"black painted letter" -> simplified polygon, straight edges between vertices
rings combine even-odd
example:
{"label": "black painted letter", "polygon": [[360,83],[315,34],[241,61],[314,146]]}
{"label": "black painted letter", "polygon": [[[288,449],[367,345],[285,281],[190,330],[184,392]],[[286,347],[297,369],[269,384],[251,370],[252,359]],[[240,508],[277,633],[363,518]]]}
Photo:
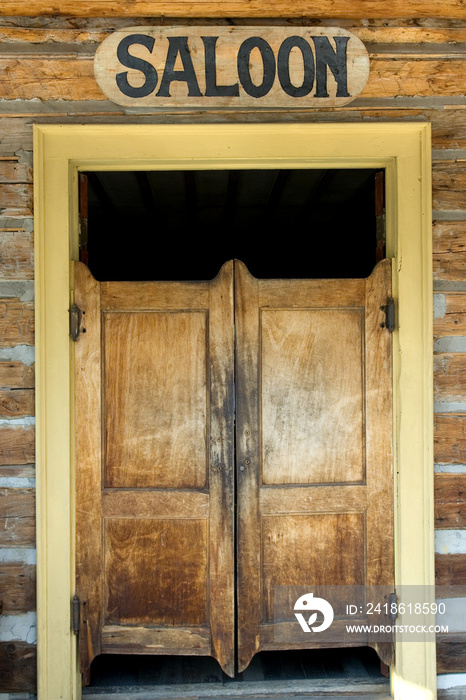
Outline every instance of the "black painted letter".
{"label": "black painted letter", "polygon": [[[237,63],[239,78],[243,88],[248,95],[257,98],[263,97],[269,92],[273,85],[275,78],[276,67],[274,54],[268,42],[260,37],[250,37],[242,43],[238,52]],[[263,65],[263,79],[261,84],[257,86],[252,82],[249,65],[250,55],[254,48],[258,48],[261,54]]]}
{"label": "black painted letter", "polygon": [[[188,45],[188,37],[185,36],[173,37],[168,37],[169,45],[166,59],[165,68],[157,96],[170,97],[170,86],[172,81],[177,81],[186,82],[188,87],[188,96],[202,96],[199,87]],[[179,53],[184,70],[175,70],[174,67]]]}
{"label": "black painted letter", "polygon": [[[310,45],[303,37],[297,36],[292,36],[284,40],[280,47],[278,54],[278,75],[281,86],[285,93],[293,97],[302,97],[308,95],[313,88],[315,71],[314,66],[314,56]],[[298,48],[302,53],[304,68],[304,77],[302,85],[298,87],[292,84],[290,76],[290,67],[289,63],[291,50],[295,47]]]}
{"label": "black painted letter", "polygon": [[210,36],[206,37],[201,37],[205,48],[205,60],[206,96],[217,96],[221,97],[234,96],[239,96],[239,87],[238,83],[230,85],[218,85],[217,82],[216,55],[216,43],[219,37],[217,36]]}
{"label": "black painted letter", "polygon": [[312,36],[313,41],[316,49],[316,97],[328,97],[327,86],[327,65],[333,74],[337,83],[337,88],[336,97],[349,97],[347,86],[347,44],[350,37],[335,36],[334,39],[336,47],[336,51],[334,51],[327,37],[323,36]]}
{"label": "black painted letter", "polygon": [[143,85],[139,87],[134,87],[129,84],[127,72],[118,73],[116,76],[116,82],[121,92],[129,97],[136,98],[146,97],[153,92],[157,84],[158,77],[157,72],[154,66],[148,62],[138,57],[133,56],[128,52],[129,47],[135,44],[139,44],[146,47],[151,53],[155,43],[155,39],[146,35],[140,34],[134,34],[123,38],[119,44],[117,50],[117,57],[121,64],[129,68],[141,71],[145,76],[145,81]]}

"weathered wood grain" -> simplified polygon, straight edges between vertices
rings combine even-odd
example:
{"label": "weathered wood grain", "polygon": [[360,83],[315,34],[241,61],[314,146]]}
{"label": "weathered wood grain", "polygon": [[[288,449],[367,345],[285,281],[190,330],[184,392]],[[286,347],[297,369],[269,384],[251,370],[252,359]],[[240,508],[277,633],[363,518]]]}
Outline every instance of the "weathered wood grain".
{"label": "weathered wood grain", "polygon": [[[139,653],[211,653],[228,673],[234,673],[233,446],[233,262],[225,264],[216,279],[208,283],[98,283],[82,263],[76,263],[75,300],[85,313],[82,323],[86,330],[75,345],[77,415],[82,417],[77,426],[77,589],[85,604],[85,630],[80,635],[81,660],[86,682],[89,662],[102,643],[104,651]],[[154,623],[169,626],[170,630],[154,630]],[[179,638],[181,648],[169,647]],[[205,625],[199,641],[199,625]]]}
{"label": "weathered wood grain", "polygon": [[445,313],[443,317],[434,318],[433,328],[435,338],[454,335],[466,335],[466,293],[460,292],[452,292],[444,294],[445,308]]}
{"label": "weathered wood grain", "polygon": [[[32,169],[30,165],[26,163],[20,163],[15,160],[0,160],[0,184],[5,184],[32,183]],[[2,205],[3,203],[3,190],[0,188],[0,194],[2,198]]]}
{"label": "weathered wood grain", "polygon": [[36,678],[36,665],[37,649],[35,645],[24,642],[15,641],[13,642],[0,642],[0,692],[36,692],[37,681]]}
{"label": "weathered wood grain", "polygon": [[7,426],[0,426],[0,465],[9,465],[32,464],[35,462],[35,431],[34,426],[17,426],[13,427]]}
{"label": "weathered wood grain", "polygon": [[163,487],[180,488],[201,488],[206,485],[207,471],[206,423],[207,417],[207,376],[206,347],[207,315],[204,311],[178,312],[160,312],[104,313],[103,322],[105,374],[104,381],[104,399],[105,433],[104,462],[105,486],[117,488]]}
{"label": "weathered wood grain", "polygon": [[3,614],[21,613],[35,610],[36,602],[36,567],[19,562],[11,563],[3,561],[0,565],[0,598],[3,603]]}
{"label": "weathered wood grain", "polygon": [[35,470],[35,464],[15,465],[0,465],[0,476],[5,477],[20,477],[35,478],[36,475]]}
{"label": "weathered wood grain", "polygon": [[0,547],[31,547],[35,545],[35,491],[31,489],[7,488],[2,488],[0,491]]}
{"label": "weathered wood grain", "polygon": [[32,184],[18,183],[4,183],[0,185],[0,216],[31,216],[33,212],[32,191]]}
{"label": "weathered wood grain", "polygon": [[34,388],[35,382],[35,365],[28,366],[18,361],[13,361],[9,362],[0,362],[0,388],[19,389],[30,389]]}
{"label": "weathered wood grain", "polygon": [[4,26],[0,27],[0,38],[3,50],[11,48],[13,44],[30,45],[41,45],[46,52],[50,45],[56,48],[56,45],[91,44],[99,43],[105,39],[113,29],[109,27],[107,30],[101,26],[90,26],[87,28],[77,29],[73,29],[65,27],[55,28],[46,27],[38,28],[39,27]]}
{"label": "weathered wood grain", "polygon": [[0,231],[0,274],[2,279],[32,279],[34,276],[34,263],[33,240],[32,234],[22,231]]}
{"label": "weathered wood grain", "polygon": [[152,628],[132,626],[104,626],[102,630],[102,651],[109,653],[126,653],[151,654],[155,649],[164,654],[179,654],[181,649],[183,655],[208,655],[210,650],[211,642],[208,628],[199,626],[184,629],[162,628]]}
{"label": "weathered wood grain", "polygon": [[434,481],[434,502],[435,524],[436,529],[460,529],[466,527],[466,475],[460,474],[436,474]]}
{"label": "weathered wood grain", "polygon": [[[81,44],[101,42],[114,30],[124,26],[148,25],[146,20],[138,16],[130,20],[121,18],[119,23],[108,18],[100,22],[98,17],[87,22],[81,19],[80,28],[70,28],[65,19],[43,27],[9,26],[0,27],[0,38],[3,50],[12,44],[29,44],[34,45],[55,44]],[[466,30],[462,27],[420,26],[400,26],[408,24],[403,18],[398,20],[399,26],[362,26],[358,21],[345,20],[331,24],[344,27],[353,33],[364,42],[371,44],[395,45],[406,44],[426,45],[428,49],[430,44],[445,45],[445,52],[453,45],[466,43]],[[243,26],[248,23],[246,18],[227,19],[223,16],[217,19],[215,25],[221,26],[233,23],[237,26]],[[172,18],[174,24],[189,26],[199,22],[195,19],[186,17],[180,18]],[[155,17],[150,24],[156,26],[164,21],[160,17]],[[274,20],[274,26],[279,26],[284,20]],[[288,18],[287,26],[293,25],[293,20]]]}
{"label": "weathered wood grain", "polygon": [[461,353],[443,354],[434,355],[434,398],[438,401],[446,401],[457,402],[466,401],[466,355]]}
{"label": "weathered wood grain", "polygon": [[[239,668],[246,667],[251,657],[263,647],[258,608],[263,622],[271,620],[274,585],[363,583],[393,585],[393,555],[391,475],[391,337],[382,327],[381,307],[390,294],[390,260],[379,264],[368,280],[255,280],[241,262],[236,262],[237,429],[238,476],[238,566]],[[344,450],[353,440],[352,430],[365,447],[349,451],[344,466],[338,464],[328,444],[333,441]],[[326,422],[333,426],[322,447],[318,443],[318,435],[326,432]],[[341,416],[346,412],[357,419],[349,427]],[[334,380],[344,375],[346,384],[335,389]],[[354,396],[365,408],[354,410],[352,402]],[[354,489],[365,489],[357,504]],[[316,543],[312,549],[302,549],[304,542]],[[293,450],[299,456],[293,464],[289,461]],[[301,646],[312,647],[315,642],[310,639]],[[391,648],[385,649],[387,660],[391,658]],[[287,648],[277,641],[273,648]],[[332,317],[341,315],[337,324]]]}
{"label": "weathered wood grain", "polygon": [[436,463],[443,463],[462,464],[466,463],[466,416],[461,415],[457,416],[436,414],[434,418],[434,458]]}
{"label": "weathered wood grain", "polygon": [[143,310],[178,309],[176,308],[193,309],[207,309],[209,301],[209,283],[200,283],[160,282],[155,287],[152,283],[140,282],[102,282],[101,289],[102,309],[111,311],[130,310],[130,311]]}
{"label": "weathered wood grain", "polygon": [[[358,26],[353,26],[349,29],[364,42],[372,44],[382,44],[393,45],[401,44],[417,46],[424,45],[435,44],[439,45],[444,44],[446,50],[453,45],[457,43],[466,43],[466,30],[462,27],[452,28],[454,27],[404,26],[368,26],[364,27]],[[403,24],[403,20],[400,20],[399,25]]]}
{"label": "weathered wood grain", "polygon": [[465,279],[466,275],[466,221],[455,221],[451,222],[439,221],[434,221],[433,230],[433,267],[434,279],[438,280],[457,281],[461,281]]}
{"label": "weathered wood grain", "polygon": [[35,414],[35,410],[34,391],[26,389],[16,389],[12,390],[0,390],[0,418],[12,418],[26,416],[31,416]]}
{"label": "weathered wood grain", "polygon": [[[371,57],[371,62],[369,80],[360,97],[421,96],[451,96],[464,94],[466,81],[464,69],[464,56],[456,60],[410,60],[409,56],[405,55],[399,59],[386,59],[382,56]],[[463,77],[457,80],[460,73]]]}
{"label": "weathered wood grain", "polygon": [[432,204],[434,210],[466,210],[466,165],[455,163],[453,164],[434,164],[432,177],[433,191],[433,199]]}
{"label": "weathered wood grain", "polygon": [[[54,100],[65,99],[71,101],[105,100],[106,96],[99,87],[94,77],[93,56],[77,56],[61,57],[40,55],[36,57],[0,58],[0,99],[30,99],[34,97],[43,100]],[[466,71],[464,70],[465,58],[461,55],[457,58],[442,59],[442,55],[434,60],[410,57],[408,53],[399,57],[387,59],[381,56],[371,56],[369,80],[361,94],[361,98],[374,98],[404,96],[420,97],[439,96],[447,97],[464,95],[466,91]]]}
{"label": "weathered wood grain", "polygon": [[101,502],[101,442],[102,438],[101,421],[101,332],[100,287],[83,264],[75,264],[75,302],[85,314],[86,334],[81,334],[75,348],[75,408],[77,419],[76,428],[76,593],[82,602],[82,624],[78,639],[81,670],[84,684],[89,684],[89,671],[91,662],[100,652],[100,628],[103,600],[103,577],[104,563],[101,536],[102,525]]}
{"label": "weathered wood grain", "polygon": [[437,554],[435,558],[435,575],[436,585],[443,586],[464,586],[466,581],[466,554]]}
{"label": "weathered wood grain", "polygon": [[106,99],[94,78],[92,56],[86,58],[69,56],[69,58],[49,58],[45,57],[31,58],[0,58],[0,99],[29,99],[33,97],[45,100],[59,99],[76,100],[101,100]]}
{"label": "weathered wood grain", "polygon": [[142,627],[165,626],[185,628],[208,625],[207,579],[208,543],[207,532],[208,521],[204,519],[164,519],[116,517],[104,520],[105,573],[103,623],[108,625],[123,626],[135,625]]}
{"label": "weathered wood grain", "polygon": [[466,634],[439,634],[437,637],[437,673],[447,673],[462,672],[466,671]]}
{"label": "weathered wood grain", "polygon": [[0,299],[0,347],[10,347],[21,344],[30,345],[34,345],[34,305],[30,302],[22,302],[17,298]]}
{"label": "weathered wood grain", "polygon": [[187,491],[180,492],[163,490],[138,493],[124,490],[110,490],[103,493],[102,509],[104,518],[172,518],[206,518],[209,514],[209,499],[206,493]]}
{"label": "weathered wood grain", "polygon": [[284,513],[305,513],[311,511],[315,513],[323,513],[328,512],[328,505],[331,499],[332,505],[332,512],[359,512],[367,507],[367,493],[365,485],[358,485],[348,486],[326,486],[310,487],[300,486],[283,489],[269,488],[262,488],[260,492],[260,507],[262,515],[268,515]]}
{"label": "weathered wood grain", "polygon": [[366,0],[354,4],[349,12],[346,0],[318,0],[310,5],[302,0],[293,1],[289,0],[226,0],[220,5],[209,0],[176,0],[176,2],[144,0],[138,0],[128,3],[123,0],[63,0],[58,4],[49,0],[33,0],[25,5],[21,0],[3,0],[0,12],[2,16],[67,15],[97,17],[107,16],[122,17],[140,16],[149,17],[167,16],[172,17],[287,17],[346,18],[349,14],[354,18],[399,18],[440,17],[464,19],[464,5],[461,0],[444,0],[440,3],[433,3],[428,0],[393,0],[388,4],[383,0]]}

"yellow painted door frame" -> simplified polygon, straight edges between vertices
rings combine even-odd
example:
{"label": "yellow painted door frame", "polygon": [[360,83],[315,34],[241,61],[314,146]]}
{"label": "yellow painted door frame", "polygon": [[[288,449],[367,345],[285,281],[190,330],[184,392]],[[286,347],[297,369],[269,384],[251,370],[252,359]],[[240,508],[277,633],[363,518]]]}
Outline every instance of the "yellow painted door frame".
{"label": "yellow painted door frame", "polygon": [[[376,124],[132,125],[35,125],[34,132],[36,307],[37,429],[38,683],[39,700],[77,700],[81,693],[75,638],[70,627],[70,602],[74,592],[74,449],[73,378],[74,350],[70,341],[68,311],[73,299],[73,261],[78,260],[78,175],[80,170],[162,170],[250,168],[385,168],[387,177],[387,255],[393,259],[393,291],[398,310],[399,328],[394,335],[394,441],[395,585],[412,584],[428,586],[434,599],[432,330],[431,173],[430,125],[421,123]],[[436,700],[435,644],[398,641],[391,683],[396,700]]]}

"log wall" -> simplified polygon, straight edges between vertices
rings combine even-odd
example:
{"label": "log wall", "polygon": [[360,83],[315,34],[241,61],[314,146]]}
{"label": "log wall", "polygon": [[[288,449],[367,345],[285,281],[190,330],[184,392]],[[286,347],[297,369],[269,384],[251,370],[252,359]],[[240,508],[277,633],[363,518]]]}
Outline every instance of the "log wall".
{"label": "log wall", "polygon": [[[435,410],[435,512],[437,535],[437,582],[442,585],[465,583],[466,569],[466,8],[461,0],[438,3],[395,0],[391,3],[359,2],[351,4],[353,19],[346,19],[342,0],[319,4],[322,19],[307,18],[301,2],[281,2],[282,19],[264,19],[264,5],[256,1],[246,19],[243,3],[225,3],[230,19],[205,19],[219,12],[219,4],[205,2],[204,19],[192,19],[194,3],[166,3],[178,17],[172,20],[146,16],[154,2],[52,2],[3,0],[0,16],[0,597],[4,604],[0,624],[0,692],[31,692],[35,690],[34,390],[33,213],[32,186],[32,124],[37,123],[141,123],[220,122],[323,122],[430,121],[433,133],[433,223]],[[340,109],[247,112],[164,110],[134,116],[106,99],[93,78],[93,57],[98,44],[114,29],[130,25],[163,23],[270,24],[332,24],[350,29],[368,46],[372,69],[366,88],[356,101]],[[459,635],[438,639],[438,672],[466,672],[466,637]],[[78,15],[81,8],[82,16],[57,16],[58,12]]]}

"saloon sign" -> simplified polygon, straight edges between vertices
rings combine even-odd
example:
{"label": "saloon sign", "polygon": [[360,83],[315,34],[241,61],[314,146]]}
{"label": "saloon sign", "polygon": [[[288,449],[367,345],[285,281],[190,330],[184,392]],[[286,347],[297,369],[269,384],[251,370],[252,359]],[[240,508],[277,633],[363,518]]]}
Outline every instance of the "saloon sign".
{"label": "saloon sign", "polygon": [[367,82],[369,71],[369,57],[363,44],[356,36],[340,28],[301,27],[290,29],[282,27],[135,27],[118,30],[103,41],[95,55],[95,75],[100,88],[113,102],[129,107],[194,107],[198,108],[227,107],[252,108],[327,107],[344,105],[359,95]]}

